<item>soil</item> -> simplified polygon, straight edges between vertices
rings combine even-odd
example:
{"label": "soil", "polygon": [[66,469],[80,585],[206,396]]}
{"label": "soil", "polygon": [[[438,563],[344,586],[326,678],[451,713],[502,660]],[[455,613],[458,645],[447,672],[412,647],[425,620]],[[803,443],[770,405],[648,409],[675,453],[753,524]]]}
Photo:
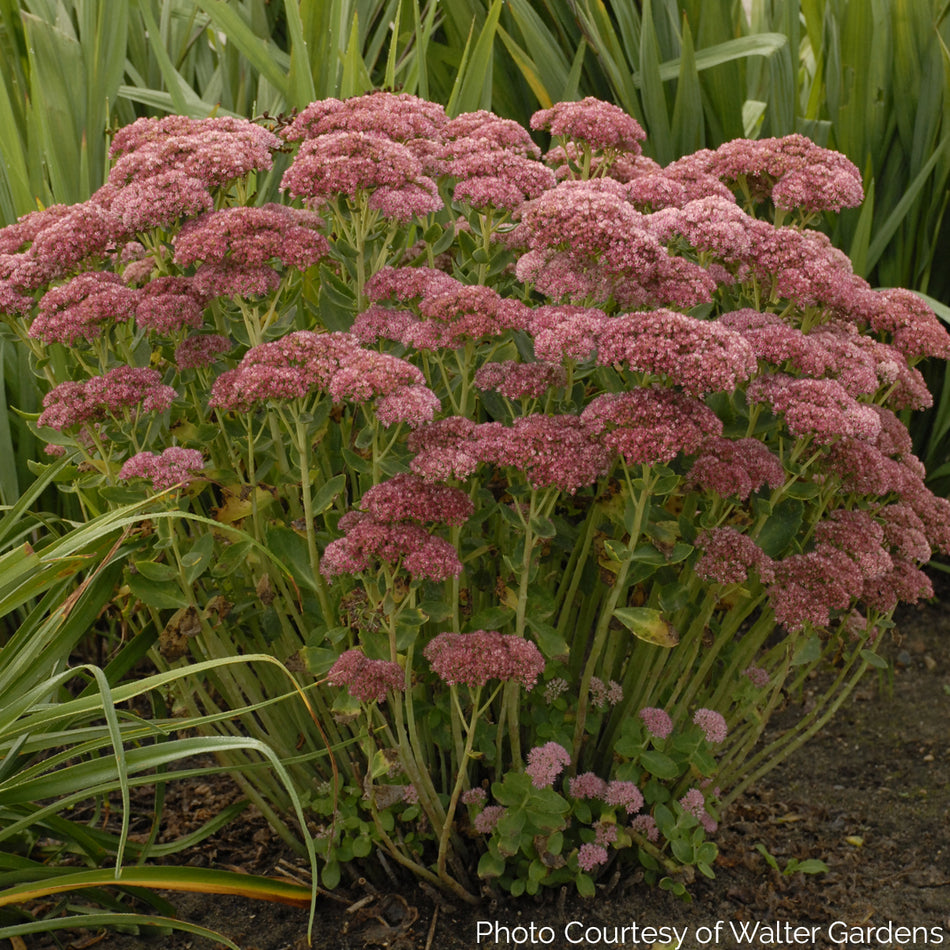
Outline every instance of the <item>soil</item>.
{"label": "soil", "polygon": [[[903,611],[884,651],[893,670],[866,681],[832,723],[729,810],[715,839],[720,851],[713,881],[700,877],[689,886],[689,901],[644,884],[637,876],[606,881],[591,900],[557,892],[540,901],[504,898],[473,909],[450,904],[407,883],[383,893],[360,880],[320,897],[311,945],[319,950],[359,950],[382,946],[397,950],[465,950],[539,946],[649,950],[713,948],[835,948],[886,950],[950,946],[950,582],[945,574],[934,576],[942,599]],[[303,950],[307,945],[307,910],[238,898],[187,894],[171,896],[180,918],[224,934],[244,950]],[[284,851],[261,818],[245,814],[184,859],[190,863],[307,880],[300,860]],[[12,948],[130,950],[199,950],[221,945],[187,933],[122,934],[86,932],[41,937]],[[230,787],[204,783],[175,791],[168,804],[168,820],[180,834],[208,819],[236,796]],[[824,861],[827,872],[794,871],[795,861]],[[769,728],[782,729],[800,710],[790,705]]]}

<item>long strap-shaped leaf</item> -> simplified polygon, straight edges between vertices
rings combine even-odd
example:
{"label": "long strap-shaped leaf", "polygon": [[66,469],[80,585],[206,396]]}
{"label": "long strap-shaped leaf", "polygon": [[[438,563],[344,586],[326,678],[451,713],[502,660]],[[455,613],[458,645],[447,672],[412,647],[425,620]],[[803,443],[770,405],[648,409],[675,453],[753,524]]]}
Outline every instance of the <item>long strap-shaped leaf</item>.
{"label": "long strap-shaped leaf", "polygon": [[[190,867],[135,867],[125,869],[119,882],[123,886],[217,894],[229,894],[282,903],[298,907],[308,907],[311,902],[311,889],[285,880],[232,872]],[[91,887],[115,886],[117,882],[111,869],[66,871],[60,876],[42,881],[12,887],[0,894],[0,906],[7,906],[45,898],[53,895]]]}

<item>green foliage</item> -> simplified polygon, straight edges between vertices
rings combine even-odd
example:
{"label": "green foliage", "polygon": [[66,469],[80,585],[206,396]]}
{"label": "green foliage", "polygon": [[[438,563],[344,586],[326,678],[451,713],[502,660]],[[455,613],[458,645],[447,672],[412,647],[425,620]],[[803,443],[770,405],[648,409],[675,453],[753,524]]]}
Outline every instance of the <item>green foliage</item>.
{"label": "green foliage", "polygon": [[[70,664],[71,657],[113,599],[129,535],[152,515],[143,505],[124,506],[76,528],[44,524],[27,510],[57,471],[54,467],[0,518],[0,663],[0,873],[0,939],[65,928],[105,927],[177,929],[234,944],[210,930],[175,920],[172,906],[153,890],[201,890],[312,905],[313,890],[230,872],[208,872],[193,868],[145,867],[147,860],[165,859],[204,840],[237,815],[246,803],[229,806],[194,832],[170,843],[157,843],[167,783],[212,774],[219,766],[168,768],[173,763],[212,757],[234,748],[252,751],[286,782],[287,774],[271,749],[256,740],[194,735],[207,728],[207,719],[173,719],[164,711],[162,697],[175,682],[203,672],[187,669],[116,685],[146,653],[153,639],[144,631],[119,650],[106,668]],[[154,819],[146,841],[130,839],[130,790],[143,786],[153,787]],[[102,828],[101,809],[118,804],[119,830]],[[235,664],[274,663],[271,658],[250,656],[216,661]],[[150,701],[153,715],[145,718],[128,705],[138,698]],[[316,858],[308,835],[304,833],[316,877]],[[299,801],[291,790],[302,829],[305,825]]]}

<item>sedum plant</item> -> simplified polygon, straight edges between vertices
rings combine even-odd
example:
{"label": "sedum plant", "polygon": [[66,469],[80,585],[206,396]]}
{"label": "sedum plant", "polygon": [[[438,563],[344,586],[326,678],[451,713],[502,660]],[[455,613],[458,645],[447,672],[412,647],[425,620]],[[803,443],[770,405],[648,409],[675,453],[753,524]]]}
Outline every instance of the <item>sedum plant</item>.
{"label": "sedum plant", "polygon": [[[68,486],[89,515],[148,497],[169,513],[135,536],[118,599],[130,633],[157,636],[160,667],[201,663],[203,682],[178,696],[181,714],[238,732],[226,709],[243,709],[239,733],[274,747],[297,787],[331,888],[348,860],[404,869],[470,902],[488,882],[518,894],[573,882],[584,895],[615,865],[641,865],[648,879],[681,892],[694,869],[711,876],[717,822],[735,796],[823,725],[870,666],[896,604],[933,594],[920,566],[950,545],[950,503],[931,494],[897,412],[929,405],[917,361],[950,354],[950,338],[922,299],[905,290],[873,291],[814,224],[863,200],[860,174],[849,161],[801,136],[733,141],[662,166],[641,154],[644,129],[618,108],[595,99],[558,103],[533,115],[530,130],[483,110],[451,117],[438,105],[402,93],[321,100],[269,127],[231,118],[139,120],[115,134],[109,182],[87,202],[38,211],[0,232],[0,305],[48,388],[35,430],[72,467]],[[234,752],[238,780],[290,841],[289,802],[276,777]],[[826,688],[794,726],[763,747],[758,741],[769,717],[816,667],[830,668]],[[315,717],[279,701],[285,680],[226,662],[237,654],[270,654],[294,670]],[[288,154],[279,203],[254,202],[277,152]]]}

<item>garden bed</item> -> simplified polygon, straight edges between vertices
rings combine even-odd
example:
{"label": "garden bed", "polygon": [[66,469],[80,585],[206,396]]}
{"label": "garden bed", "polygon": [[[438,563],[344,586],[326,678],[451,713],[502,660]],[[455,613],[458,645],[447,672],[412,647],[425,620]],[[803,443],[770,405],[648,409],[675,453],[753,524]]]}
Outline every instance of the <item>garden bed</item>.
{"label": "garden bed", "polygon": [[[470,950],[475,947],[542,946],[652,947],[646,927],[689,929],[683,950],[693,950],[698,928],[723,921],[723,939],[708,947],[765,946],[770,942],[762,927],[803,927],[818,938],[797,943],[795,931],[780,931],[777,946],[831,947],[846,933],[850,947],[901,948],[947,945],[950,926],[950,741],[946,727],[950,705],[950,612],[945,605],[950,586],[939,574],[934,579],[944,599],[899,613],[897,635],[883,649],[893,664],[893,676],[870,677],[828,727],[730,810],[716,839],[720,849],[714,882],[699,878],[690,886],[691,903],[640,883],[637,877],[602,881],[596,899],[548,893],[543,900],[499,898],[473,910],[437,902],[410,882],[379,893],[356,881],[320,899],[312,946],[324,950],[380,946],[407,950]],[[306,946],[307,912],[280,905],[220,896],[179,895],[175,900],[182,918],[228,935],[245,950],[295,950]],[[193,864],[304,878],[307,872],[282,848],[261,818],[240,819],[183,859]],[[207,819],[235,797],[230,786],[204,783],[175,790],[166,821],[180,834]],[[86,933],[62,938],[64,947],[130,950],[151,946],[179,950],[208,946],[207,942],[187,934],[135,935]],[[827,873],[778,873],[757,846],[762,846],[783,871],[793,862],[814,859],[827,863]],[[757,938],[740,943],[727,937],[732,929],[760,924]],[[770,732],[791,723],[802,709],[792,702],[770,726]],[[927,929],[910,940],[888,939],[888,926]],[[859,941],[853,928],[872,929],[869,939]],[[48,939],[36,944],[37,950],[54,946]]]}

